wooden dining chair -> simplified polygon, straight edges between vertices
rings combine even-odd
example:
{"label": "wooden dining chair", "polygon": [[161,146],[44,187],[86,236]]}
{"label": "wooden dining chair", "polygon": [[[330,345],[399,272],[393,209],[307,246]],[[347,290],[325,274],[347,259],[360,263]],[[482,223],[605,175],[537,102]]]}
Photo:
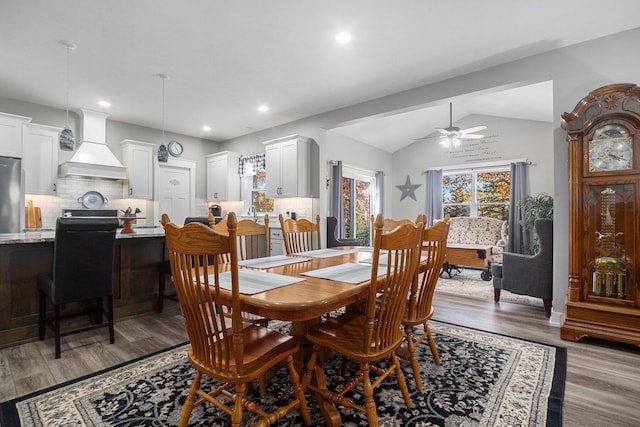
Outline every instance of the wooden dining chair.
{"label": "wooden dining chair", "polygon": [[[270,256],[269,227],[269,218],[266,213],[263,219],[264,223],[260,224],[253,220],[249,219],[245,219],[238,221],[236,234],[237,240],[238,253],[240,260],[246,260]],[[228,231],[227,219],[224,219],[217,224],[211,224],[211,219],[209,219],[210,226],[215,230],[227,235]]]}
{"label": "wooden dining chair", "polygon": [[286,255],[290,255],[302,252],[321,249],[320,228],[320,215],[316,215],[316,222],[314,223],[306,219],[293,220],[289,218],[285,220],[282,214],[279,214],[279,221],[281,225]]}
{"label": "wooden dining chair", "polygon": [[[322,399],[329,400],[342,406],[365,412],[370,426],[378,426],[376,404],[373,398],[373,388],[377,387],[383,380],[393,374],[398,383],[406,404],[411,406],[411,401],[403,372],[395,352],[404,339],[401,324],[404,304],[419,261],[422,224],[404,224],[390,232],[383,233],[384,217],[378,214],[375,226],[371,280],[368,289],[368,296],[364,313],[357,310],[348,310],[343,314],[311,327],[307,330],[307,338],[313,345],[313,351],[307,365],[303,379],[303,388],[315,391]],[[347,383],[338,391],[327,390],[323,366],[325,354],[337,352],[359,365],[358,375]],[[361,383],[364,385],[365,407],[345,396]],[[388,251],[389,260],[386,264],[386,275],[380,279],[377,275],[381,250]],[[371,362],[389,359],[390,364],[384,369],[373,367]],[[371,373],[378,377],[371,382]]]}
{"label": "wooden dining chair", "polygon": [[[412,224],[423,223],[421,224],[426,225],[427,218],[425,214],[418,214],[415,221],[411,221],[410,219],[403,219],[397,220],[390,218],[384,218],[383,231],[386,232],[390,231],[400,225],[414,223]],[[372,236],[375,226],[374,215],[371,216],[372,232]]]}
{"label": "wooden dining chair", "polygon": [[[239,259],[244,260],[270,256],[269,229],[269,218],[265,213],[264,220],[264,224],[259,224],[255,221],[250,219],[245,219],[238,221],[236,231],[237,247]],[[244,321],[261,325],[267,327],[269,319],[252,313],[244,312],[242,314]],[[228,222],[226,218],[222,220],[217,224],[212,225],[211,221],[212,215],[210,214],[209,222],[213,229],[223,234],[228,234]],[[229,262],[228,254],[221,255],[224,262]],[[264,382],[261,382],[261,391],[264,395]]]}
{"label": "wooden dining chair", "polygon": [[[193,223],[180,227],[172,223],[163,224],[168,248],[171,268],[190,343],[188,358],[197,373],[192,383],[178,426],[187,426],[193,407],[208,402],[230,414],[232,427],[240,426],[243,416],[243,409],[260,416],[262,425],[270,425],[295,407],[299,407],[306,426],[311,423],[304,392],[293,364],[293,356],[299,349],[299,343],[297,339],[254,324],[248,324],[243,321],[240,308],[241,302],[238,275],[238,254],[236,235],[237,220],[235,214],[230,213],[227,221],[228,234],[223,234],[199,223]],[[264,412],[255,404],[246,400],[247,385],[283,363],[288,369],[295,399],[271,413]],[[207,392],[200,387],[203,374],[223,384],[214,384],[213,390]],[[231,291],[224,291],[221,285],[221,274],[230,275]],[[230,263],[224,265],[218,255],[228,254]],[[213,256],[213,263],[203,262]],[[232,314],[230,319],[225,316],[225,312]]]}
{"label": "wooden dining chair", "polygon": [[[178,298],[176,294],[171,292],[167,293],[166,290],[166,277],[171,274],[169,260],[164,260],[158,264],[159,281],[158,288],[158,303],[157,312],[162,313],[164,306],[164,300],[167,299],[178,302]],[[206,225],[208,222],[208,217],[185,217],[184,224],[195,222],[199,222]],[[167,213],[162,213],[160,222],[162,226],[171,221]]]}
{"label": "wooden dining chair", "polygon": [[[424,229],[422,233],[422,256],[427,259],[416,271],[410,290],[402,323],[404,328],[407,345],[407,358],[401,358],[402,362],[410,363],[412,367],[417,390],[422,390],[422,384],[417,354],[417,348],[423,341],[427,341],[436,364],[441,364],[436,345],[427,322],[433,315],[432,299],[445,257],[449,225],[449,221],[441,221],[428,228]],[[415,326],[423,325],[423,332],[418,336],[414,336]],[[402,350],[397,353],[402,356]],[[420,270],[423,270],[420,278]]]}

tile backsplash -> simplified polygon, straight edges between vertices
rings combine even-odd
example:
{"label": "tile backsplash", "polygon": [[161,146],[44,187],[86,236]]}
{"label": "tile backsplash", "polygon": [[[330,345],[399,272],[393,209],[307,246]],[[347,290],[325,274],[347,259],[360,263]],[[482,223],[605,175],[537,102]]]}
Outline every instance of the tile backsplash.
{"label": "tile backsplash", "polygon": [[28,200],[32,200],[34,206],[42,208],[42,228],[54,228],[57,219],[61,214],[63,209],[83,209],[81,198],[87,191],[96,191],[103,195],[105,202],[102,209],[121,209],[125,210],[130,206],[134,211],[137,207],[143,212],[139,215],[147,218],[138,221],[138,225],[153,225],[154,211],[153,213],[154,202],[149,200],[123,198],[123,181],[117,181],[76,177],[66,177],[57,179],[57,196],[48,196],[25,194],[25,207]]}
{"label": "tile backsplash", "polygon": [[[123,198],[123,182],[102,179],[75,177],[58,178],[57,185],[57,196],[25,195],[25,207],[28,200],[32,200],[34,206],[42,209],[42,228],[55,228],[56,220],[61,214],[63,209],[83,209],[81,198],[87,191],[96,191],[103,195],[106,201],[102,208],[109,209],[126,210],[129,206],[134,210],[138,207],[142,212],[138,216],[143,216],[147,219],[137,221],[137,225],[157,225],[155,217],[159,216],[154,211],[154,207],[158,205],[153,200]],[[284,198],[274,200],[274,211],[267,214],[276,217],[281,213],[286,217],[286,212],[296,212],[298,218],[312,218],[317,212],[317,199],[301,198]],[[248,208],[240,201],[226,201],[220,203],[224,215],[232,211],[241,216],[248,216]],[[208,206],[216,203],[208,202],[204,199],[196,199],[194,216],[208,216]],[[263,216],[264,212],[257,215]]]}

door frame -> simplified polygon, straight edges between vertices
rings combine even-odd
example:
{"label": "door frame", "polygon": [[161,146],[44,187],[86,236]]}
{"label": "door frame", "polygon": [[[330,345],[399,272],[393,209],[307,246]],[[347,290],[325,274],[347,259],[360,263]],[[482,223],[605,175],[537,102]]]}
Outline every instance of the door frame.
{"label": "door frame", "polygon": [[[196,172],[196,161],[194,160],[175,159],[169,158],[167,162],[159,162],[154,155],[154,198],[160,194],[159,180],[160,170],[167,167],[184,169],[189,171],[189,196],[188,216],[193,216],[193,212],[195,212],[195,194]],[[154,223],[157,224],[161,219],[161,214],[159,211],[159,202],[154,199]]]}

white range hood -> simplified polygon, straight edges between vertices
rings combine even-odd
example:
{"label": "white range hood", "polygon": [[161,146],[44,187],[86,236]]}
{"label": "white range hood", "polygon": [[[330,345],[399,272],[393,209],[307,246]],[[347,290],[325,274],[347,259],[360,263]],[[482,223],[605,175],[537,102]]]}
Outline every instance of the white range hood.
{"label": "white range hood", "polygon": [[78,176],[116,180],[127,179],[127,170],[106,145],[106,119],[108,115],[100,112],[84,109],[81,110],[82,122],[82,140],[71,159],[63,164],[59,165],[59,176],[63,177],[70,176]]}

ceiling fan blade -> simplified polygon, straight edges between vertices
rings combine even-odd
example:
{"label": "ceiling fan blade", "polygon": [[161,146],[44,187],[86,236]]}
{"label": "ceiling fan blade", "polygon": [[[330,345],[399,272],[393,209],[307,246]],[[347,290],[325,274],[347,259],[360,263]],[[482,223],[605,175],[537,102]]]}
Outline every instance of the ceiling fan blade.
{"label": "ceiling fan blade", "polygon": [[482,139],[486,137],[484,135],[474,134],[463,134],[458,138],[463,139]]}
{"label": "ceiling fan blade", "polygon": [[440,128],[436,128],[436,130],[444,135],[448,135],[452,132],[448,129]]}
{"label": "ceiling fan blade", "polygon": [[460,130],[459,132],[463,134],[468,134],[487,129],[487,126],[476,126],[478,127],[474,127],[466,129]]}

